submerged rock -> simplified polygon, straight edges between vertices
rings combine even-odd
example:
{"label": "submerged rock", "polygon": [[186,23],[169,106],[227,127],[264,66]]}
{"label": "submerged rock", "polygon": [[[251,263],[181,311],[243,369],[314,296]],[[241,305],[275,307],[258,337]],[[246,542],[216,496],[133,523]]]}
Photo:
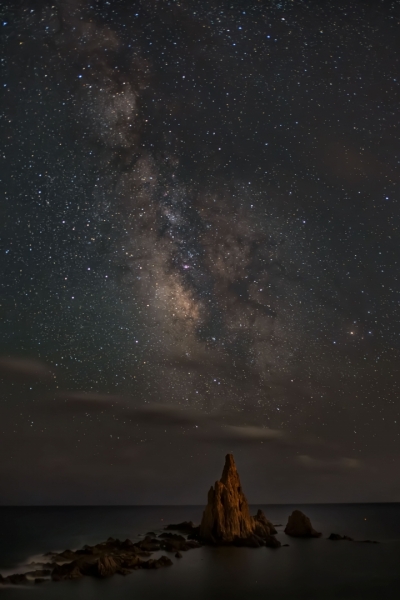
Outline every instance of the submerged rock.
{"label": "submerged rock", "polygon": [[305,514],[298,510],[293,511],[288,520],[288,522],[284,531],[287,535],[295,537],[320,537],[322,534],[318,532],[313,528],[310,520]]}

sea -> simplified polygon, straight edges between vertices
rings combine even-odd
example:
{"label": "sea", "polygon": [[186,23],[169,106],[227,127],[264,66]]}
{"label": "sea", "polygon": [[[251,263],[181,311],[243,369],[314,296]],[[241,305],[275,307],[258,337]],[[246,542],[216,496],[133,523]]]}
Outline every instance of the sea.
{"label": "sea", "polygon": [[[6,600],[204,600],[209,599],[256,600],[385,600],[400,599],[400,503],[380,504],[267,505],[251,507],[253,515],[259,507],[278,528],[277,538],[290,546],[277,549],[264,548],[204,547],[183,553],[182,560],[170,555],[174,566],[157,570],[138,570],[125,577],[117,575],[105,580],[86,578],[81,580],[12,586],[0,586],[0,598]],[[0,573],[4,575],[29,570],[26,565],[48,551],[61,551],[67,548],[76,549],[86,544],[96,544],[110,537],[137,541],[149,531],[160,533],[167,524],[190,520],[199,523],[204,506],[87,506],[83,507],[0,507]],[[283,530],[289,516],[296,507],[309,516],[315,529],[324,533],[319,539],[298,539],[287,537]],[[357,540],[378,540],[379,544],[327,540],[331,532],[350,536]]]}

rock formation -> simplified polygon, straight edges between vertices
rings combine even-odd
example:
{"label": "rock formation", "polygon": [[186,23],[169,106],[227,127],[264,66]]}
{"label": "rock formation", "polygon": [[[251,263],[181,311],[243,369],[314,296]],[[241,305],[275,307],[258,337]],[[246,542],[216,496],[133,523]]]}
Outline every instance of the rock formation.
{"label": "rock formation", "polygon": [[208,503],[204,512],[198,533],[199,539],[207,543],[247,545],[254,547],[268,544],[274,548],[281,544],[271,535],[277,532],[273,526],[260,510],[254,518],[250,514],[248,504],[242,489],[238,472],[232,454],[227,454],[222,476],[208,492]]}
{"label": "rock formation", "polygon": [[288,535],[295,537],[320,537],[321,533],[318,532],[313,528],[310,520],[305,514],[298,510],[293,511],[288,520],[288,522],[284,531]]}
{"label": "rock formation", "polygon": [[350,537],[345,535],[343,536],[339,534],[331,533],[329,537],[327,539],[334,541],[343,541],[341,540],[350,541],[354,541],[353,538]]}

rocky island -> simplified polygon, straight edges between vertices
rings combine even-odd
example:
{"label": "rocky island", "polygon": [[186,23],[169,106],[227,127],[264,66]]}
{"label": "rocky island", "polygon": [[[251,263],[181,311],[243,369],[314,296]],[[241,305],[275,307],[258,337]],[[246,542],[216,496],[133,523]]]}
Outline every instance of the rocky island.
{"label": "rocky island", "polygon": [[280,547],[280,543],[274,536],[277,532],[272,524],[260,509],[254,517],[250,515],[248,503],[243,492],[238,472],[232,454],[227,454],[221,479],[209,490],[207,503],[198,532],[198,538],[202,543],[221,544],[225,545],[230,544],[245,546],[256,547],[264,545],[271,547]]}

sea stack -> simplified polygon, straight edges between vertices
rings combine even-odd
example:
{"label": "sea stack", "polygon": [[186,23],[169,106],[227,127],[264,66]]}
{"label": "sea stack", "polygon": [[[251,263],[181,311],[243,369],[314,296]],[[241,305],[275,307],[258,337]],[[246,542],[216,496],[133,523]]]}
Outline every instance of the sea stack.
{"label": "sea stack", "polygon": [[208,503],[205,509],[199,530],[199,539],[206,543],[221,544],[232,544],[247,545],[268,545],[272,547],[280,547],[280,542],[271,536],[276,532],[272,525],[260,510],[254,518],[250,515],[248,503],[243,492],[238,472],[232,454],[227,454],[221,479],[208,492]]}
{"label": "sea stack", "polygon": [[285,529],[285,533],[290,536],[297,537],[320,537],[321,533],[316,531],[312,526],[310,519],[303,513],[298,510],[292,512],[289,518]]}

